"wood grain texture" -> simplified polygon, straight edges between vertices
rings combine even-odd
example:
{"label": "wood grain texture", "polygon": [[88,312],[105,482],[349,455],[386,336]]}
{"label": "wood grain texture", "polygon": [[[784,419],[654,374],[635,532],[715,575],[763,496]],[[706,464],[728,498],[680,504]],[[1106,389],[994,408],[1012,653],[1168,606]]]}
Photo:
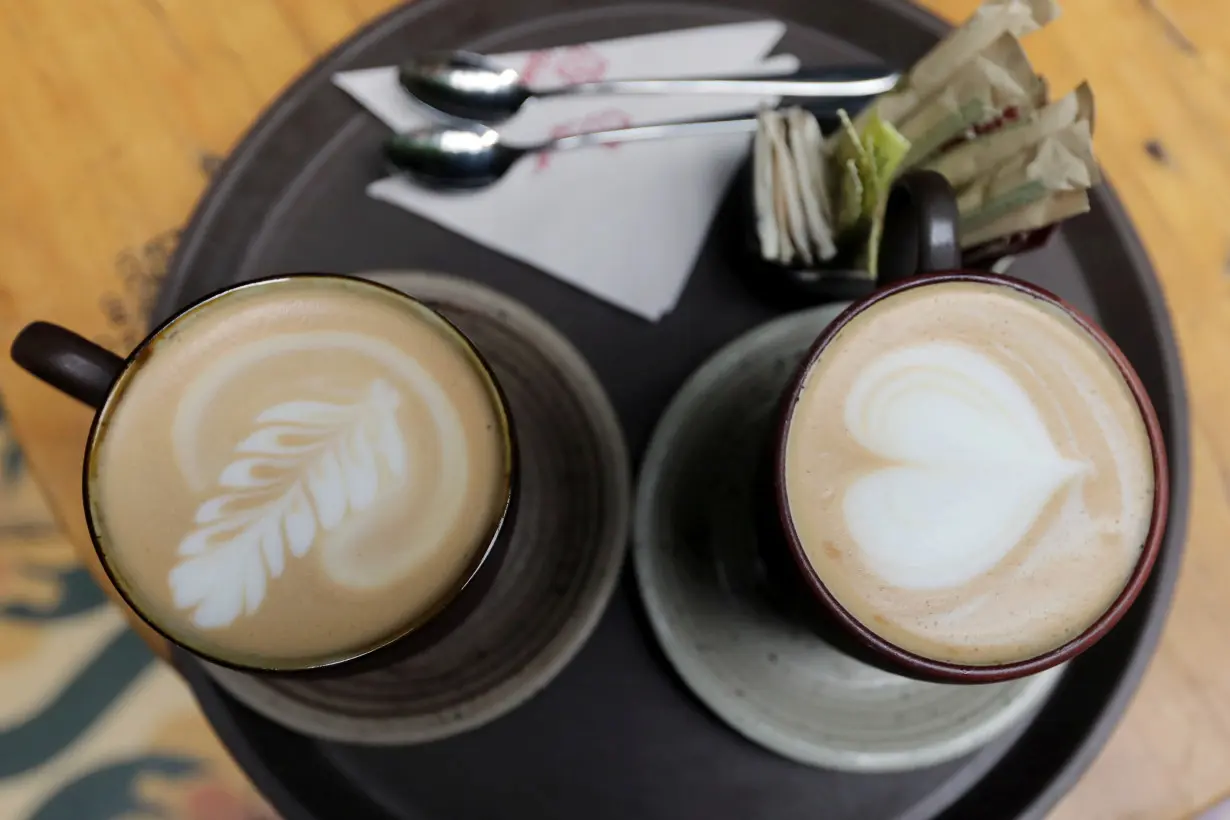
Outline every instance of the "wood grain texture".
{"label": "wood grain texture", "polygon": [[[177,235],[210,172],[264,106],[315,57],[394,3],[385,0],[16,0],[0,8],[0,266],[0,340],[6,345],[20,325],[36,317],[62,322],[121,352],[136,341]],[[1230,63],[1229,0],[1068,0],[1063,19],[1028,42],[1030,53],[1058,91],[1089,77],[1098,93],[1097,149],[1157,265],[1175,319],[1189,377],[1194,418],[1195,494],[1187,560],[1164,641],[1128,716],[1090,772],[1053,815],[1060,820],[1184,818],[1230,791],[1230,656],[1225,649],[1230,610],[1230,557],[1223,540],[1230,527],[1230,424],[1230,385],[1220,364],[1230,345]],[[91,561],[81,510],[79,466],[90,413],[17,371],[5,358],[0,363],[0,386],[30,461],[63,525]],[[928,0],[928,5],[949,18],[962,18],[976,6],[976,0]]]}

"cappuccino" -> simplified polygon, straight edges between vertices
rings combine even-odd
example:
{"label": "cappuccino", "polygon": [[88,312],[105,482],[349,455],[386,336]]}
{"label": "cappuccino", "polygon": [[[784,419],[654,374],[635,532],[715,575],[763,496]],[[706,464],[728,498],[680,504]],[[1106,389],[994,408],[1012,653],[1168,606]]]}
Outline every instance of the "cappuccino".
{"label": "cappuccino", "polygon": [[912,287],[871,305],[836,333],[807,372],[789,420],[783,461],[785,493],[796,536],[818,578],[855,619],[893,645],[933,660],[966,665],[996,665],[1033,658],[1061,646],[1084,631],[1119,597],[1138,561],[1150,527],[1154,486],[1150,441],[1140,407],[1118,367],[1097,339],[1058,306],[1004,284],[945,282]]}
{"label": "cappuccino", "polygon": [[378,645],[429,617],[450,599],[480,561],[499,526],[509,501],[512,457],[509,422],[495,383],[467,341],[437,314],[408,298],[363,281],[321,277],[292,277],[233,290],[187,311],[154,337],[120,379],[99,419],[88,471],[89,516],[104,560],[126,594],[148,618],[185,646],[229,662],[268,668],[310,666],[339,660]]}

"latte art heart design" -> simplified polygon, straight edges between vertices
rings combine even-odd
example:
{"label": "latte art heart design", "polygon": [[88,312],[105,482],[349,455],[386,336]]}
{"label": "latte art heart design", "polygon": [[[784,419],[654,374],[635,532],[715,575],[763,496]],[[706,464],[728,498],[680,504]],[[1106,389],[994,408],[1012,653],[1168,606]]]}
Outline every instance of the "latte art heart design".
{"label": "latte art heart design", "polygon": [[879,357],[856,378],[844,406],[845,427],[860,445],[889,463],[854,480],[842,499],[847,528],[873,570],[892,586],[916,589],[936,589],[961,585],[995,566],[1025,537],[1055,494],[1089,468],[1085,463],[1061,456],[1030,396],[1007,370],[985,355],[955,342],[931,342],[894,350]]}

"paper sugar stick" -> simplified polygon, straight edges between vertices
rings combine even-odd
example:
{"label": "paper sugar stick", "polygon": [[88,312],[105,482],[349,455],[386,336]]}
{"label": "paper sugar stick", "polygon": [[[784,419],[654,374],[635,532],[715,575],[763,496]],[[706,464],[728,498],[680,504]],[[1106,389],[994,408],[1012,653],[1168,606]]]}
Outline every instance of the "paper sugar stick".
{"label": "paper sugar stick", "polygon": [[863,204],[875,196],[864,188],[873,175],[867,172],[871,167],[871,160],[864,148],[858,131],[844,110],[838,112],[840,125],[835,135],[830,138],[832,145],[831,153],[836,167],[841,169],[837,196],[834,200],[836,215],[836,226],[839,237],[858,225],[866,212]]}
{"label": "paper sugar stick", "polygon": [[1021,37],[1041,28],[1059,17],[1059,6],[1054,0],[990,0],[976,10],[962,25],[951,32],[934,48],[914,65],[897,89],[876,99],[864,111],[859,121],[875,112],[888,123],[896,125],[910,115],[924,99],[941,90],[958,71],[1005,34]]}
{"label": "paper sugar stick", "polygon": [[787,250],[781,257],[788,263],[799,259],[810,266],[814,260],[800,188],[804,184],[794,164],[787,137],[787,123],[784,116],[777,114],[763,120],[772,150],[773,170],[774,214],[780,230],[784,234],[783,248]]}
{"label": "paper sugar stick", "polygon": [[911,167],[929,158],[955,138],[960,138],[967,130],[1001,117],[1018,118],[1027,115],[1045,103],[1046,85],[1033,69],[1017,37],[1005,33],[957,71],[942,88],[922,102],[910,115],[896,125],[898,130],[912,145],[902,166]]}
{"label": "paper sugar stick", "polygon": [[832,216],[828,200],[828,190],[825,175],[826,157],[823,153],[823,139],[818,122],[812,114],[800,108],[793,108],[785,112],[791,156],[798,174],[800,195],[809,235],[819,260],[831,260],[837,253],[832,232]]}
{"label": "paper sugar stick", "polygon": [[774,112],[762,111],[758,116],[758,126],[753,143],[753,189],[756,224],[762,257],[774,261],[782,261],[783,251],[776,221],[774,217],[773,155],[767,119],[774,116]]}
{"label": "paper sugar stick", "polygon": [[1023,151],[1078,121],[1088,122],[1092,133],[1094,104],[1092,91],[1088,83],[1083,83],[1067,96],[1036,111],[1025,120],[961,144],[941,154],[924,166],[943,175],[958,191],[979,175],[984,174]]}
{"label": "paper sugar stick", "polygon": [[909,83],[912,88],[932,91],[942,86],[956,69],[968,62],[1005,33],[1019,38],[1038,30],[1059,17],[1059,5],[1053,0],[993,0],[984,4],[973,13],[962,26],[950,34],[934,49],[916,63],[909,73]]}
{"label": "paper sugar stick", "polygon": [[1088,189],[1100,181],[1100,174],[1093,156],[1091,135],[1088,122],[1083,121],[1072,124],[1008,161],[986,176],[974,180],[958,195],[962,234],[978,234],[985,227],[1053,192]]}
{"label": "paper sugar stick", "polygon": [[1003,238],[1027,233],[1062,221],[1091,210],[1088,191],[1081,189],[1052,192],[1035,201],[982,226],[975,230],[961,231],[960,244],[963,249],[972,248]]}

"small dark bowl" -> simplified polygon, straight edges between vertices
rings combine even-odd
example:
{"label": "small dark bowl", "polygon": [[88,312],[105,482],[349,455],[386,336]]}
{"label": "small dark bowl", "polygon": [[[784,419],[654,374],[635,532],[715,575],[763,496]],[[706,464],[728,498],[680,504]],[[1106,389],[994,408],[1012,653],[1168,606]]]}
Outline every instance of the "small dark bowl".
{"label": "small dark bowl", "polygon": [[736,251],[743,259],[740,270],[749,288],[772,303],[793,307],[808,306],[827,302],[856,300],[867,296],[880,286],[919,274],[957,269],[963,265],[957,233],[958,215],[955,194],[943,175],[930,171],[910,171],[894,181],[887,204],[880,246],[879,276],[874,279],[855,265],[865,240],[847,237],[835,258],[817,266],[787,265],[765,259],[761,254],[755,207],[753,164],[750,158],[738,171],[733,188],[738,229],[732,232],[738,244]]}

